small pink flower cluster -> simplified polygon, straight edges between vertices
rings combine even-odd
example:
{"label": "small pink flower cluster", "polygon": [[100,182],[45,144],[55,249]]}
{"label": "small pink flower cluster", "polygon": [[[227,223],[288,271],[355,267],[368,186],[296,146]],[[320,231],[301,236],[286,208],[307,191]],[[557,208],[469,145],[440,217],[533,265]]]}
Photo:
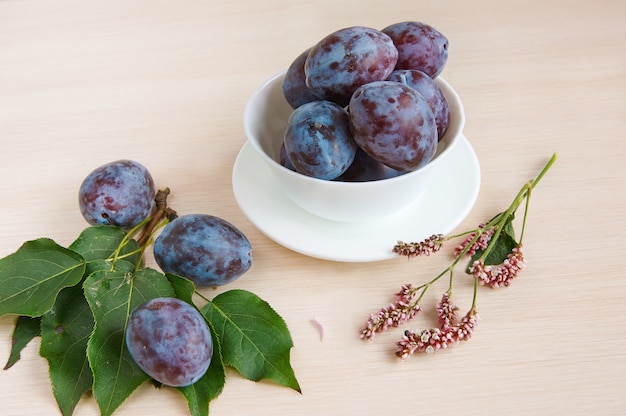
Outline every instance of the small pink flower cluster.
{"label": "small pink flower cluster", "polygon": [[[485,223],[481,223],[478,228],[483,230],[478,238],[469,248],[466,255],[473,256],[477,251],[486,249],[494,234],[494,228],[483,229],[486,225]],[[468,235],[468,237],[460,243],[460,245],[455,248],[455,256],[458,257],[466,248],[472,241],[476,236],[476,232],[473,232]]]}
{"label": "small pink flower cluster", "polygon": [[448,292],[446,292],[438,303],[436,307],[436,311],[438,318],[439,323],[441,328],[446,328],[454,325],[457,320],[457,313],[458,307],[452,304],[450,300],[450,296]]}
{"label": "small pink flower cluster", "polygon": [[480,285],[487,285],[494,288],[509,286],[511,282],[525,266],[525,260],[523,254],[521,244],[513,249],[501,265],[485,265],[482,260],[476,260],[471,267],[470,271],[479,281]]}
{"label": "small pink flower cluster", "polygon": [[395,301],[388,306],[383,308],[376,314],[371,314],[360,334],[360,338],[373,340],[377,332],[383,331],[390,327],[397,327],[411,319],[417,315],[421,309],[419,305],[414,300],[417,289],[410,284],[405,284],[395,296]]}
{"label": "small pink flower cluster", "polygon": [[449,294],[445,293],[437,306],[437,312],[439,317],[440,327],[419,331],[405,331],[404,335],[397,345],[396,355],[404,360],[416,352],[421,352],[432,353],[445,348],[457,342],[469,339],[479,319],[478,315],[474,309],[470,310],[459,322],[456,316],[457,309],[450,301]]}
{"label": "small pink flower cluster", "polygon": [[438,252],[440,250],[445,238],[443,234],[433,234],[428,238],[420,242],[405,243],[400,241],[393,247],[393,252],[406,257],[428,256],[432,253]]}

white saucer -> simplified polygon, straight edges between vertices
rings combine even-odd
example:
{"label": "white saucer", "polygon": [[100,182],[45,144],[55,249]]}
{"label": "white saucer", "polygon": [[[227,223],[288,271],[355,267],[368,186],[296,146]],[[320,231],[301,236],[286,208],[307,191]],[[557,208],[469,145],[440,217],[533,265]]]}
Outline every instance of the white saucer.
{"label": "white saucer", "polygon": [[362,223],[332,221],[314,215],[296,205],[278,185],[271,171],[249,143],[244,144],[233,166],[232,182],[235,199],[246,216],[262,233],[279,244],[304,255],[327,260],[347,262],[368,262],[385,260],[398,256],[391,251],[397,241],[420,241],[436,233],[448,234],[455,229],[469,213],[477,198],[480,186],[480,167],[475,152],[467,139],[462,137],[446,160],[438,166],[439,172],[431,181],[425,195],[397,213],[379,221]]}

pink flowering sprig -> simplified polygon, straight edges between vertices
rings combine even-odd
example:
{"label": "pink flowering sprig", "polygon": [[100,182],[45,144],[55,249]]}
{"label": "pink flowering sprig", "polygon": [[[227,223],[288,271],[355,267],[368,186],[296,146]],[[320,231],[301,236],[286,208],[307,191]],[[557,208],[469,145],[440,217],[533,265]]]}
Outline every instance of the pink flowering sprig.
{"label": "pink flowering sprig", "polygon": [[396,355],[402,359],[406,359],[415,352],[420,352],[433,353],[441,349],[445,349],[453,344],[469,339],[479,318],[475,309],[473,308],[459,320],[456,313],[458,308],[451,302],[450,296],[450,292],[445,292],[436,307],[439,323],[439,327],[418,331],[405,331],[403,336],[397,344]]}
{"label": "pink flowering sprig", "polygon": [[404,284],[401,288],[395,295],[395,300],[387,306],[382,308],[375,314],[371,314],[360,334],[360,339],[373,339],[377,333],[385,330],[391,327],[397,327],[411,319],[419,313],[421,309],[419,305],[422,295],[418,295],[418,291],[423,287],[414,287],[410,284]]}
{"label": "pink flowering sprig", "polygon": [[393,252],[406,257],[428,256],[433,253],[438,252],[441,248],[446,238],[443,234],[433,234],[428,238],[420,242],[405,243],[399,240],[393,248]]}
{"label": "pink flowering sprig", "polygon": [[[373,340],[376,333],[404,324],[417,315],[421,309],[420,303],[429,288],[443,276],[449,276],[448,288],[437,305],[438,327],[425,330],[405,331],[403,336],[397,344],[396,355],[404,360],[416,352],[434,352],[461,341],[469,339],[478,321],[478,315],[476,305],[478,286],[485,285],[495,288],[509,286],[511,282],[525,266],[522,245],[531,192],[556,160],[558,155],[554,154],[536,177],[523,185],[507,209],[475,229],[454,235],[434,234],[422,241],[406,243],[399,240],[393,248],[393,253],[410,258],[425,256],[438,252],[446,241],[463,237],[463,241],[454,249],[454,258],[450,265],[429,281],[419,286],[405,284],[396,295],[394,301],[369,317],[360,333],[362,339]],[[469,261],[464,271],[475,279],[471,308],[460,320],[457,316],[457,308],[452,304],[451,299],[455,270],[459,262],[469,256]],[[524,213],[519,241],[516,240],[513,225],[515,213],[524,202]]]}

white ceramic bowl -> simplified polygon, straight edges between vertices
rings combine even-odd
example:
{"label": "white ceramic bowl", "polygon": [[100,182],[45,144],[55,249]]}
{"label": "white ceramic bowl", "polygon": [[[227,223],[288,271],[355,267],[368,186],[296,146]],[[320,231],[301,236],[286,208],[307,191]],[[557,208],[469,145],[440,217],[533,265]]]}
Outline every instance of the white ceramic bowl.
{"label": "white ceramic bowl", "polygon": [[458,95],[446,81],[438,77],[437,82],[447,99],[450,110],[450,123],[447,133],[439,143],[436,154],[428,164],[416,170],[394,178],[364,182],[345,182],[321,180],[297,173],[282,166],[279,162],[279,153],[288,119],[293,110],[285,100],[282,90],[282,84],[285,74],[285,70],[270,78],[254,91],[246,105],[244,113],[244,128],[248,141],[264,160],[283,190],[299,206],[310,213],[327,219],[339,221],[374,221],[393,214],[420,198],[425,185],[434,174],[447,174],[437,170],[438,165],[450,152],[462,135],[465,121],[462,103]]}

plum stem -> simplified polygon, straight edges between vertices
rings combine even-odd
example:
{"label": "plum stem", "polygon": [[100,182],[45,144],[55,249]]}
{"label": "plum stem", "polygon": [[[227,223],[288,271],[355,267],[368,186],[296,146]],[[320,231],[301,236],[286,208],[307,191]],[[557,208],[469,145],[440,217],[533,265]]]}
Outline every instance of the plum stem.
{"label": "plum stem", "polygon": [[167,218],[168,221],[171,221],[177,217],[176,211],[167,206],[167,198],[170,193],[170,188],[166,188],[158,191],[155,197],[156,208],[155,213],[144,229],[141,236],[136,240],[140,247],[143,247],[150,239],[153,233],[163,218]]}

